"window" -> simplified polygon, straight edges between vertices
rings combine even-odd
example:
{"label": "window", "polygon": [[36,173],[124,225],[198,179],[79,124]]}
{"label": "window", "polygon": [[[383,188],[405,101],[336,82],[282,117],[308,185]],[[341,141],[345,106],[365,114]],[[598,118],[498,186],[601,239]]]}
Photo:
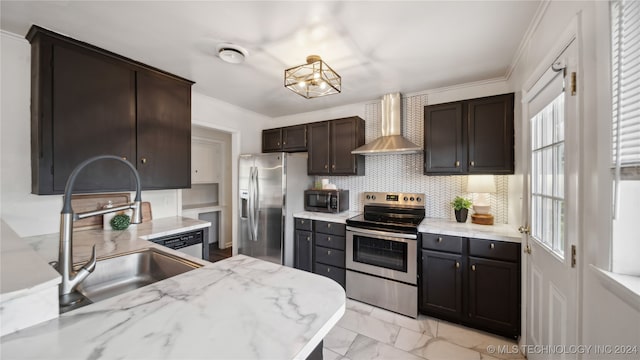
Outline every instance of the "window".
{"label": "window", "polygon": [[531,179],[532,183],[531,190],[531,210],[532,220],[531,233],[532,237],[547,247],[560,257],[564,259],[564,98],[565,94],[561,93],[530,119],[532,152],[531,153]]}
{"label": "window", "polygon": [[637,256],[640,252],[640,241],[637,231],[637,203],[640,198],[640,2],[629,0],[617,0],[611,2],[611,51],[612,67],[611,71],[612,87],[612,154],[614,214],[612,241],[612,252],[611,270],[616,273],[640,276],[640,264],[637,260]]}

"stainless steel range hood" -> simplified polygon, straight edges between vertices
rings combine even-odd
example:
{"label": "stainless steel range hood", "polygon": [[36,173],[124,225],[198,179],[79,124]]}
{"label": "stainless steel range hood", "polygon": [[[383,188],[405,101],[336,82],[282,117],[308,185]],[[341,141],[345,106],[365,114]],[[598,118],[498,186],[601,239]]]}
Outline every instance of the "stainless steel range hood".
{"label": "stainless steel range hood", "polygon": [[402,137],[402,127],[401,129],[402,114],[401,110],[402,106],[402,98],[400,93],[384,94],[382,101],[382,109],[381,128],[382,136],[369,143],[357,148],[351,152],[352,154],[371,155],[404,154],[414,154],[422,151],[421,147]]}

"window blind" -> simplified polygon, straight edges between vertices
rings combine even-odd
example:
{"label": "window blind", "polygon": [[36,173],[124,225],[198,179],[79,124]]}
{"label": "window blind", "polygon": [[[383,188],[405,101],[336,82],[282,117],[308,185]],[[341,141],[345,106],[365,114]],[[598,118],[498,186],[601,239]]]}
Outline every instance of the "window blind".
{"label": "window blind", "polygon": [[613,166],[617,183],[622,179],[640,179],[640,1],[630,0],[615,0],[611,2],[612,48],[612,108],[613,128],[612,134],[613,156]]}

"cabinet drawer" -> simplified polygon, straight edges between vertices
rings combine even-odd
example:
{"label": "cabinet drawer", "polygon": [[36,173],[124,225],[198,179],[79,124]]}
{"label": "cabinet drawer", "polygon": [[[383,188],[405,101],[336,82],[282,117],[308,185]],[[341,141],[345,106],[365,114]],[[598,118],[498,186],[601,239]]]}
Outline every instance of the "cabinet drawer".
{"label": "cabinet drawer", "polygon": [[319,246],[316,246],[316,251],[315,258],[316,262],[318,262],[326,264],[344,268],[345,266],[345,252],[341,250],[332,249]]}
{"label": "cabinet drawer", "polygon": [[325,276],[332,279],[340,284],[345,289],[345,270],[341,268],[336,267],[320,263],[315,263],[315,273]]}
{"label": "cabinet drawer", "polygon": [[342,236],[346,236],[346,225],[344,224],[331,222],[321,221],[316,221],[315,231],[321,233],[337,235]]}
{"label": "cabinet drawer", "polygon": [[463,245],[463,238],[461,237],[443,235],[424,233],[422,233],[422,248],[427,249],[439,251],[443,251],[461,254]]}
{"label": "cabinet drawer", "polygon": [[341,250],[345,250],[345,237],[341,236],[326,234],[320,233],[316,233],[315,239],[316,241],[316,245]]}
{"label": "cabinet drawer", "polygon": [[308,219],[296,218],[294,219],[295,223],[295,229],[300,230],[312,231],[312,220]]}
{"label": "cabinet drawer", "polygon": [[490,240],[478,239],[469,239],[469,255],[474,256],[509,261],[518,262],[520,255],[520,243],[514,243]]}

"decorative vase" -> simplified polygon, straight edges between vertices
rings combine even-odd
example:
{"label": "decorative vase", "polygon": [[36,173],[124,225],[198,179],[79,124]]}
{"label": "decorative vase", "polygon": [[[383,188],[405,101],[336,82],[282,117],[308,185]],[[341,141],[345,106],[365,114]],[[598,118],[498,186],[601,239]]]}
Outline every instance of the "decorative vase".
{"label": "decorative vase", "polygon": [[468,209],[461,209],[459,210],[454,210],[457,222],[463,223],[467,221],[468,211]]}

